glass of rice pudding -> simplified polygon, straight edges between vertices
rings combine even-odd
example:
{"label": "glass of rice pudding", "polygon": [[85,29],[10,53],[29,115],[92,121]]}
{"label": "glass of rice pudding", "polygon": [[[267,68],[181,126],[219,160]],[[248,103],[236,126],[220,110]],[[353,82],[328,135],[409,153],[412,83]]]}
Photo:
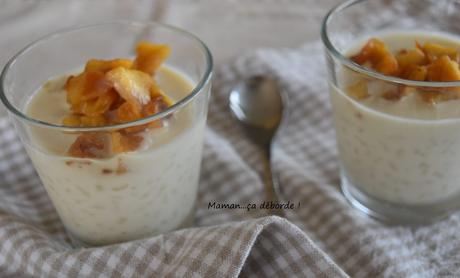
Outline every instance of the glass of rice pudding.
{"label": "glass of rice pudding", "polygon": [[17,131],[71,239],[79,246],[98,246],[143,238],[185,227],[193,223],[194,209],[198,186],[204,134],[212,75],[212,57],[207,47],[196,37],[182,30],[155,23],[115,22],[62,31],[36,41],[19,52],[6,66],[1,77],[1,99],[8,109]]}
{"label": "glass of rice pudding", "polygon": [[458,34],[458,21],[453,18],[460,10],[460,6],[451,1],[400,1],[374,0],[370,1],[348,1],[333,9],[325,18],[322,29],[322,39],[325,46],[332,110],[335,126],[341,171],[341,185],[345,196],[357,208],[372,216],[393,222],[412,224],[426,223],[442,217],[460,207],[460,38],[453,34]]}

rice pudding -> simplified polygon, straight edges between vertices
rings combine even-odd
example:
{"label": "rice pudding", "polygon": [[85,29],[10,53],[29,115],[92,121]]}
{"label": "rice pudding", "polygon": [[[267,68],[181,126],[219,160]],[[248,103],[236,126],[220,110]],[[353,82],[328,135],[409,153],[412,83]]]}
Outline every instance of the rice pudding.
{"label": "rice pudding", "polygon": [[[444,88],[429,88],[399,85],[370,77],[345,68],[338,77],[341,89],[332,84],[331,99],[342,170],[347,180],[365,194],[376,199],[399,205],[418,206],[443,203],[460,196],[460,121],[460,91],[458,87]],[[460,47],[460,40],[446,35],[423,33],[387,32],[375,35],[378,41],[366,40],[350,48],[348,55],[356,62],[384,74],[417,81],[435,81],[439,82],[460,80],[458,65],[458,51]],[[376,50],[374,54],[364,53],[371,52],[371,43],[383,44],[382,49]],[[391,54],[387,60],[384,51]]]}
{"label": "rice pudding", "polygon": [[[101,245],[137,239],[176,229],[192,222],[199,177],[205,122],[205,111],[198,112],[193,105],[188,105],[164,119],[150,123],[119,130],[95,133],[74,133],[44,130],[38,127],[29,127],[28,131],[34,146],[26,145],[27,150],[46,189],[68,231],[75,240],[84,245]],[[84,114],[75,112],[69,99],[69,81],[76,77],[63,76],[51,79],[29,100],[26,111],[28,115],[45,122],[78,126],[107,125],[111,121],[118,123],[137,119],[129,117],[124,121],[118,121],[127,115],[118,114],[134,95],[134,104],[144,97],[148,99],[138,107],[143,111],[156,99],[147,95],[138,97],[133,91],[141,92],[142,83],[138,84],[138,77],[131,79],[130,65],[127,69],[117,67],[111,71],[119,74],[109,90],[125,90],[128,86],[128,96],[121,94],[111,105],[103,114],[93,113]],[[161,93],[157,96],[168,101],[154,103],[158,109],[149,114],[157,113],[188,95],[195,86],[188,77],[173,68],[163,65],[156,65],[154,76],[155,84],[149,90],[161,88]],[[130,82],[122,83],[123,78],[128,78]],[[139,118],[149,115],[139,113]]]}

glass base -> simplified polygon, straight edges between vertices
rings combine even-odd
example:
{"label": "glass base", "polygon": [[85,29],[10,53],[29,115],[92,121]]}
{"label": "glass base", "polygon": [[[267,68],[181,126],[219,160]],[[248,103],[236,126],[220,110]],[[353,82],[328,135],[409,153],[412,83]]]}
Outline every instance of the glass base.
{"label": "glass base", "polygon": [[[139,238],[117,242],[106,244],[98,244],[100,245],[89,244],[81,240],[68,229],[66,227],[66,231],[71,243],[74,248],[89,248],[101,246],[105,246],[131,241],[143,239],[159,235],[164,233],[171,232],[167,231],[159,233],[153,233]],[[196,210],[195,205],[192,210],[180,224],[180,225],[176,228],[171,231],[177,230],[193,227],[195,222],[195,212]]]}
{"label": "glass base", "polygon": [[446,217],[455,210],[458,209],[458,202],[444,202],[441,204],[417,205],[404,205],[381,200],[373,197],[361,191],[349,181],[342,171],[341,176],[341,188],[344,195],[351,205],[367,215],[372,217],[380,221],[386,222],[390,224],[417,225],[429,224]]}

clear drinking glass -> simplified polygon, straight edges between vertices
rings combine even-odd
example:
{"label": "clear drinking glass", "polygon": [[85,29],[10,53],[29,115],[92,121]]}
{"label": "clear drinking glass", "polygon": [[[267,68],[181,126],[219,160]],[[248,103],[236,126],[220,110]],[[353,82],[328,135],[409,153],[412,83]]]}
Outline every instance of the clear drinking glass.
{"label": "clear drinking glass", "polygon": [[[196,37],[180,29],[156,23],[114,22],[67,30],[50,35],[31,44],[18,53],[6,66],[2,73],[0,97],[7,108],[17,131],[49,195],[69,234],[77,245],[89,246],[109,244],[142,238],[173,230],[192,223],[198,185],[204,133],[211,84],[212,58],[208,48]],[[48,123],[28,116],[24,111],[32,95],[49,80],[67,73],[80,72],[88,59],[134,58],[135,46],[140,40],[170,45],[172,51],[164,66],[171,73],[157,76],[160,85],[168,96],[174,100],[174,105],[155,115],[136,121],[117,125],[97,127],[71,127]],[[147,135],[150,147],[131,152],[118,154],[106,159],[75,158],[67,155],[68,146],[80,134],[108,133],[115,130],[142,125],[159,120],[167,123]],[[178,83],[185,84],[177,90]]]}
{"label": "clear drinking glass", "polygon": [[[449,0],[434,1],[426,0],[358,0],[347,1],[330,11],[324,19],[321,36],[325,47],[331,98],[341,169],[341,184],[344,194],[353,205],[368,214],[383,219],[405,223],[424,223],[443,217],[460,206],[460,107],[459,93],[460,82],[417,82],[383,75],[354,63],[348,57],[351,53],[356,54],[370,37],[383,37],[394,44],[388,44],[389,49],[414,48],[416,39],[421,43],[432,40],[455,45],[457,49],[460,44],[458,17],[460,6],[457,1]],[[368,94],[386,94],[387,99],[380,99],[378,105],[353,97],[353,92]],[[432,95],[440,98],[439,102],[431,100]]]}

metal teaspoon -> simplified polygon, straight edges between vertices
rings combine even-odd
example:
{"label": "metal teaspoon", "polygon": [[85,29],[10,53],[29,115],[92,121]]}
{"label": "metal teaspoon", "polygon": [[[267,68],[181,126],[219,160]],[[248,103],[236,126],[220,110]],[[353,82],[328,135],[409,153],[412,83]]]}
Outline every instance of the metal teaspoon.
{"label": "metal teaspoon", "polygon": [[[280,204],[280,196],[279,183],[272,174],[271,160],[272,146],[274,139],[283,119],[286,97],[274,79],[263,76],[254,76],[236,85],[231,91],[229,98],[229,105],[232,112],[242,125],[249,138],[260,147],[264,154],[264,178],[266,197],[267,201],[272,201]],[[284,215],[283,210],[270,210],[271,214],[282,216]]]}

